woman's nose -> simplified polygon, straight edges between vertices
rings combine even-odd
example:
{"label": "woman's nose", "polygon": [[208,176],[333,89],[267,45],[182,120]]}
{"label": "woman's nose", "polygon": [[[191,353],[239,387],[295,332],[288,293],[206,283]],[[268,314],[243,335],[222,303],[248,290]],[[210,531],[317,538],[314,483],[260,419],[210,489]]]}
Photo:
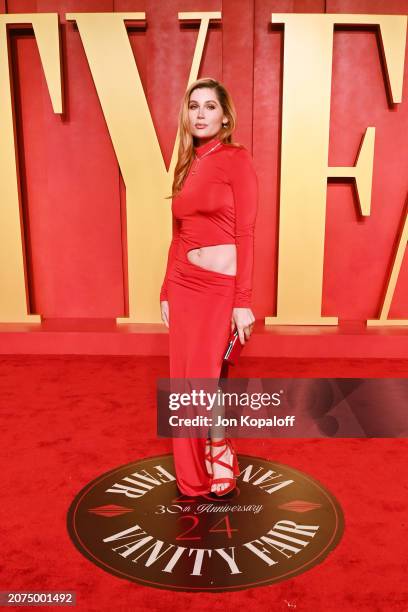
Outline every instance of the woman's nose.
{"label": "woman's nose", "polygon": [[202,108],[201,110],[199,107],[198,112],[198,118],[204,117],[204,113]]}

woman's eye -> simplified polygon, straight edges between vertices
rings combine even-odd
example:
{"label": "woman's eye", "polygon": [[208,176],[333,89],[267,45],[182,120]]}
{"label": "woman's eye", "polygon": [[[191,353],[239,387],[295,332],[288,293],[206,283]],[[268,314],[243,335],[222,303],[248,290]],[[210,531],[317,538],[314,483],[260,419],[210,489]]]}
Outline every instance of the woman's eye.
{"label": "woman's eye", "polygon": [[[198,107],[194,105],[189,107],[190,110],[194,110]],[[211,110],[213,110],[217,107],[213,106],[215,105],[211,105],[206,108],[209,108]]]}

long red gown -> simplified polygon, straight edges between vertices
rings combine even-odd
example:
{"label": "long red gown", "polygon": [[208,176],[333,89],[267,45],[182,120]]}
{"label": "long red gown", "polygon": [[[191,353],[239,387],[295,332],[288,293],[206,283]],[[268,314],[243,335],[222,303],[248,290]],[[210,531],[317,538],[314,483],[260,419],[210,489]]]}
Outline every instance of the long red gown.
{"label": "long red gown", "polygon": [[[166,273],[160,292],[160,300],[169,300],[169,336],[170,378],[219,378],[224,354],[231,328],[232,308],[237,307],[251,307],[254,245],[254,228],[258,205],[258,183],[251,156],[245,147],[225,144],[217,137],[195,148],[196,157],[185,180],[181,191],[172,201],[173,235],[169,250]],[[183,494],[196,496],[210,492],[210,478],[206,473],[204,457],[205,438],[177,438],[173,437],[174,462],[178,488]],[[209,270],[190,262],[186,257],[189,250],[217,244],[236,244],[237,262],[236,276]]]}

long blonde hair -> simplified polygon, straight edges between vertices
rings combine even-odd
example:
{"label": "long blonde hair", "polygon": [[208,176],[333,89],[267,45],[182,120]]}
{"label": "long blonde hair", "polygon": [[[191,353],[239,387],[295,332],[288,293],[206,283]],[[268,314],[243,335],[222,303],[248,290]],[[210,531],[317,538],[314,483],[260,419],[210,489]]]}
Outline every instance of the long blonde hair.
{"label": "long blonde hair", "polygon": [[209,78],[201,78],[192,83],[187,89],[184,95],[179,115],[179,137],[178,160],[175,168],[172,189],[172,194],[169,198],[176,196],[182,188],[186,176],[194,158],[194,141],[190,130],[189,119],[189,109],[190,95],[195,89],[202,88],[207,88],[214,89],[219,102],[227,119],[227,124],[223,126],[218,134],[221,141],[226,144],[239,147],[240,144],[232,142],[232,134],[236,125],[236,111],[231,97],[224,85],[215,79]]}

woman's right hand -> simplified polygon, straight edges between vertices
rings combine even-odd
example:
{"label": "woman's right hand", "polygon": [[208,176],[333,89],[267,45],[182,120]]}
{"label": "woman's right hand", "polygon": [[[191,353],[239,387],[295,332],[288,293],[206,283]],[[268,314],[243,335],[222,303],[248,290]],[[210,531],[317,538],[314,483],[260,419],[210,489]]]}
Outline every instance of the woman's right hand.
{"label": "woman's right hand", "polygon": [[161,316],[163,323],[167,326],[165,327],[169,328],[169,304],[167,300],[165,300],[160,302],[161,312]]}

